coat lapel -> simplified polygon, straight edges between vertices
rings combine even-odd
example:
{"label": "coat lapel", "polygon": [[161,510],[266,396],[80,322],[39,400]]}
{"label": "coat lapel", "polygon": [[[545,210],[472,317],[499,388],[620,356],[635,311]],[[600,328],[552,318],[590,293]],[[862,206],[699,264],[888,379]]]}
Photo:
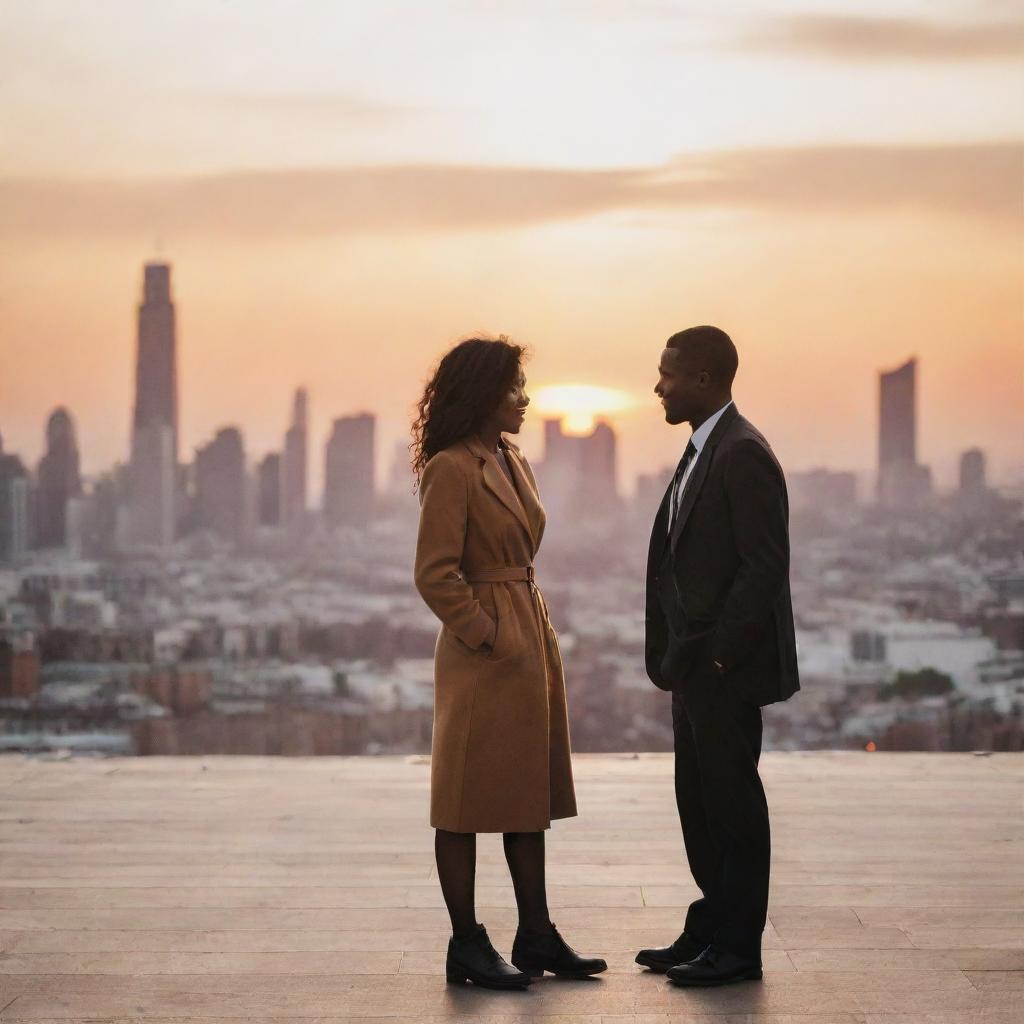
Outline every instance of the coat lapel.
{"label": "coat lapel", "polygon": [[718,443],[725,432],[739,414],[734,403],[724,412],[712,431],[698,457],[683,494],[671,535],[671,547],[674,552],[682,531],[698,497],[705,480]]}
{"label": "coat lapel", "polygon": [[545,515],[541,501],[529,474],[524,467],[521,453],[517,446],[510,442],[504,441],[510,457],[509,461],[516,480],[517,493],[529,522],[529,527],[536,551],[545,525]]}
{"label": "coat lapel", "polygon": [[[498,464],[496,455],[488,450],[479,439],[474,436],[465,441],[467,447],[483,464],[482,469],[484,484],[514,515],[532,539],[534,534],[525,509],[508,477]],[[511,461],[514,473],[518,467],[514,455]],[[521,479],[521,469],[516,478]]]}

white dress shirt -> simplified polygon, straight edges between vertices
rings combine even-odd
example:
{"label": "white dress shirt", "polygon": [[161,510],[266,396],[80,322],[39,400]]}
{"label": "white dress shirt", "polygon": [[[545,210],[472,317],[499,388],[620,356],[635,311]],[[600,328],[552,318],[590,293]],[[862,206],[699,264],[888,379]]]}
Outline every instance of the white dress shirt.
{"label": "white dress shirt", "polygon": [[674,512],[669,518],[669,530],[671,530],[682,495],[693,472],[695,466],[708,439],[724,412],[734,403],[730,400],[700,425],[693,433],[690,440],[696,451],[695,455],[690,460],[673,493],[670,507]]}

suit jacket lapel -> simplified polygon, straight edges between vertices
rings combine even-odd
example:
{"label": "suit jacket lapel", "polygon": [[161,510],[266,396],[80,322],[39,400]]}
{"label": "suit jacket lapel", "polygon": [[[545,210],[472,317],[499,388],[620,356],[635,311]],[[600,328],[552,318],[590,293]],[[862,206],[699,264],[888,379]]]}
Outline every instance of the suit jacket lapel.
{"label": "suit jacket lapel", "polygon": [[673,553],[676,545],[705,480],[717,445],[722,436],[739,414],[734,403],[724,412],[712,431],[699,455],[683,493],[671,536],[671,546]]}
{"label": "suit jacket lapel", "polygon": [[[534,535],[524,507],[507,476],[497,463],[497,456],[489,451],[477,437],[471,437],[465,441],[467,448],[483,462],[482,472],[485,486],[513,513],[532,539]],[[514,455],[511,463],[515,466]]]}
{"label": "suit jacket lapel", "polygon": [[650,566],[654,566],[659,563],[664,553],[665,546],[668,541],[668,520],[672,488],[674,477],[670,480],[656,514],[652,531],[648,560]]}

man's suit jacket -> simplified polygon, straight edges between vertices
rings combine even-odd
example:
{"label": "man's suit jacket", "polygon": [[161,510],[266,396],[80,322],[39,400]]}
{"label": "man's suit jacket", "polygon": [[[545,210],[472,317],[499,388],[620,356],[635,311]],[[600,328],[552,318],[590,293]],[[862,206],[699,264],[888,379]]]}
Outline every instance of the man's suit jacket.
{"label": "man's suit jacket", "polygon": [[788,497],[783,472],[764,436],[730,404],[707,439],[684,490],[671,537],[667,536],[671,483],[655,519],[648,556],[646,598],[646,670],[653,683],[666,691],[676,688],[694,671],[718,674],[744,698],[761,706],[786,699],[799,689],[795,636],[789,581]]}

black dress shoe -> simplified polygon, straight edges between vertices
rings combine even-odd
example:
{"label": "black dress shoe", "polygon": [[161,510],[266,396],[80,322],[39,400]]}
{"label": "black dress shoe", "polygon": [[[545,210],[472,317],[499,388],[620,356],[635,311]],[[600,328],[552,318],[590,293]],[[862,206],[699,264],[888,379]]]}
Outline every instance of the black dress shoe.
{"label": "black dress shoe", "polygon": [[760,960],[742,957],[712,945],[691,961],[677,965],[668,970],[667,979],[678,986],[712,986],[747,980],[760,980],[762,976],[762,966]]}
{"label": "black dress shoe", "polygon": [[470,981],[479,986],[496,989],[525,989],[531,982],[531,978],[508,964],[494,948],[483,925],[478,923],[476,931],[465,937],[452,937],[449,941],[446,963],[446,977],[448,982],[455,984]]}
{"label": "black dress shoe", "polygon": [[699,940],[684,931],[669,947],[642,949],[635,958],[636,963],[646,967],[656,973],[665,973],[673,966],[693,960],[708,946],[708,942]]}
{"label": "black dress shoe", "polygon": [[546,970],[560,977],[573,978],[585,978],[608,970],[605,959],[582,957],[566,943],[552,923],[548,932],[536,933],[517,930],[511,957],[512,964],[531,977],[541,977]]}

